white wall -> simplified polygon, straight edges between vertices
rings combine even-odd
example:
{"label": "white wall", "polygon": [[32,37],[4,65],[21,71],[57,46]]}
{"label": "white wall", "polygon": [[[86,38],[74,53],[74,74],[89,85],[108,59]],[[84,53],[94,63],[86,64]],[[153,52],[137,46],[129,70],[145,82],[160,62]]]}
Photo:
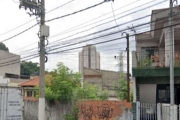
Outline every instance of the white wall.
{"label": "white wall", "polygon": [[139,90],[140,94],[139,92],[140,98],[140,102],[143,103],[156,103],[156,93],[157,85],[155,84],[140,84],[139,86]]}

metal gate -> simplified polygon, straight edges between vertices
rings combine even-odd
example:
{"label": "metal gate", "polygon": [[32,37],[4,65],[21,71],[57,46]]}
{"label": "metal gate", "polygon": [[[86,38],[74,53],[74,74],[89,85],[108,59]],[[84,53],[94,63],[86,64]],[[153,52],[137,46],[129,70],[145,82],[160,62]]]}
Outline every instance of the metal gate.
{"label": "metal gate", "polygon": [[140,103],[140,120],[157,120],[157,109],[155,108],[157,108],[156,104],[148,103]]}
{"label": "metal gate", "polygon": [[0,87],[0,120],[23,120],[22,115],[22,109],[23,97],[21,91],[22,90],[17,87],[1,86]]}

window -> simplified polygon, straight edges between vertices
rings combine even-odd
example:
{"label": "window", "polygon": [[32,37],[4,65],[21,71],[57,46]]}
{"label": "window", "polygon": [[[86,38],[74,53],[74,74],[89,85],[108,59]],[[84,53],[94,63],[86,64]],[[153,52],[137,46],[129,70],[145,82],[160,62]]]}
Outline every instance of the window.
{"label": "window", "polygon": [[160,103],[169,103],[170,101],[170,87],[165,85],[158,85],[158,90],[157,88],[158,92],[157,90],[158,94],[157,92],[158,95],[157,98],[157,102]]}
{"label": "window", "polygon": [[27,91],[27,97],[32,97],[32,91]]}
{"label": "window", "polygon": [[152,57],[150,56],[153,56],[157,54],[158,52],[158,47],[142,47],[141,50],[141,59],[150,58]]}

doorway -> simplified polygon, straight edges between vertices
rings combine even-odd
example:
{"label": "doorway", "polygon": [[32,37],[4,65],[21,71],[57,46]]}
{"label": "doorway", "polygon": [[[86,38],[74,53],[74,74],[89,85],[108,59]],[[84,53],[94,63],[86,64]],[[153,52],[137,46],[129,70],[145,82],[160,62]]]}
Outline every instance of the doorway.
{"label": "doorway", "polygon": [[180,105],[180,86],[178,85],[179,86],[175,86],[175,103],[176,105]]}

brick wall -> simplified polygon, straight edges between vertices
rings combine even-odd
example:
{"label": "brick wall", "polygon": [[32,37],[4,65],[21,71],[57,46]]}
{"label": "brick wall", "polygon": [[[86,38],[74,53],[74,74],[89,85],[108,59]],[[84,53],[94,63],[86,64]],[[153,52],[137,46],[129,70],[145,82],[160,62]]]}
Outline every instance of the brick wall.
{"label": "brick wall", "polygon": [[124,120],[123,114],[127,111],[131,110],[132,106],[132,104],[125,101],[108,101],[92,100],[89,100],[85,101],[80,101],[79,104],[79,120],[118,120],[123,117]]}

